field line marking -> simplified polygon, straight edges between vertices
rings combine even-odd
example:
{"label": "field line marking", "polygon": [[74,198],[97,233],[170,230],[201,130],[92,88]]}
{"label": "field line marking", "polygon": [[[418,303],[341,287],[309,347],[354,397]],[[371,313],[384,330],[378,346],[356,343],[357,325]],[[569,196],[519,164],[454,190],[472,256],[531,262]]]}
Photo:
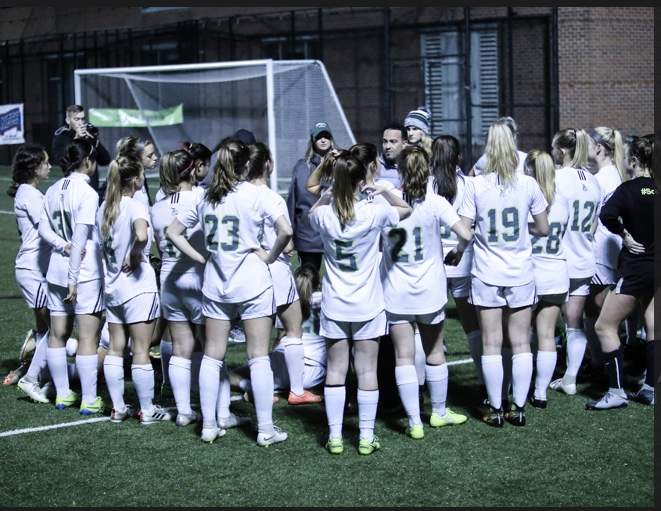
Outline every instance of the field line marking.
{"label": "field line marking", "polygon": [[28,433],[31,433],[61,428],[65,427],[76,426],[84,424],[108,421],[110,420],[110,417],[103,417],[99,418],[96,418],[76,421],[68,423],[46,426],[30,428],[26,428],[12,431],[0,432],[0,437],[5,437]]}

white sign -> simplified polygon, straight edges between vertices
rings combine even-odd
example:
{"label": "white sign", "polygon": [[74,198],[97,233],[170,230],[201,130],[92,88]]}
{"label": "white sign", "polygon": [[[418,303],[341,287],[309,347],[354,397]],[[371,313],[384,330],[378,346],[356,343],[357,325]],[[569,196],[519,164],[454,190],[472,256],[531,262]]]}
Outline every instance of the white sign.
{"label": "white sign", "polygon": [[25,143],[24,132],[24,119],[23,110],[24,104],[18,104],[0,105],[0,145],[19,144]]}

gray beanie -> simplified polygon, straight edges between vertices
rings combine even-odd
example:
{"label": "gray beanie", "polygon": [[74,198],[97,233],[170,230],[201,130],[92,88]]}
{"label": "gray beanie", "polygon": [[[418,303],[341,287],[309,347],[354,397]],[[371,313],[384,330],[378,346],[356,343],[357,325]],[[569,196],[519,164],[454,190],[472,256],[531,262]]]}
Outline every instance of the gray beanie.
{"label": "gray beanie", "polygon": [[430,121],[432,117],[431,110],[424,106],[420,106],[415,110],[411,111],[407,116],[404,123],[405,127],[412,126],[419,128],[423,131],[428,135],[430,134]]}

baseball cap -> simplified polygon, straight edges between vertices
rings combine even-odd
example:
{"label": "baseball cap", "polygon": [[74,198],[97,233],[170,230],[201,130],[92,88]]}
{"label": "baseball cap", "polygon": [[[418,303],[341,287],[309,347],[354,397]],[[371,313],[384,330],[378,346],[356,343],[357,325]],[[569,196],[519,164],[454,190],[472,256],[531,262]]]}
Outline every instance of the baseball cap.
{"label": "baseball cap", "polygon": [[317,137],[320,133],[325,132],[332,136],[332,132],[330,128],[327,123],[323,122],[317,122],[311,129],[310,134],[313,139]]}

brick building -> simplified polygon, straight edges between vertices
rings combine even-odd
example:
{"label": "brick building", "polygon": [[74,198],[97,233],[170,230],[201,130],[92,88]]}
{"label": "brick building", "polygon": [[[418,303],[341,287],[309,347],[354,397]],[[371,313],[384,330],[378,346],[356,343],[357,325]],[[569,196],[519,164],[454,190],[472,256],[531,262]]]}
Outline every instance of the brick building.
{"label": "brick building", "polygon": [[[524,150],[535,148],[548,150],[554,132],[567,127],[591,127],[602,125],[619,129],[624,135],[648,133],[654,131],[654,8],[648,7],[412,7],[224,7],[155,8],[151,7],[13,7],[0,9],[0,104],[24,103],[26,138],[49,147],[53,131],[63,123],[65,107],[74,102],[73,73],[74,69],[181,64],[258,59],[318,59],[324,63],[356,140],[380,143],[383,124],[389,120],[403,120],[408,112],[420,105],[432,106],[432,135],[452,133],[462,141],[466,158],[474,163],[483,150],[486,130],[491,121],[503,115],[513,115],[519,126],[519,146]],[[0,164],[9,164],[16,146],[0,146]]]}

